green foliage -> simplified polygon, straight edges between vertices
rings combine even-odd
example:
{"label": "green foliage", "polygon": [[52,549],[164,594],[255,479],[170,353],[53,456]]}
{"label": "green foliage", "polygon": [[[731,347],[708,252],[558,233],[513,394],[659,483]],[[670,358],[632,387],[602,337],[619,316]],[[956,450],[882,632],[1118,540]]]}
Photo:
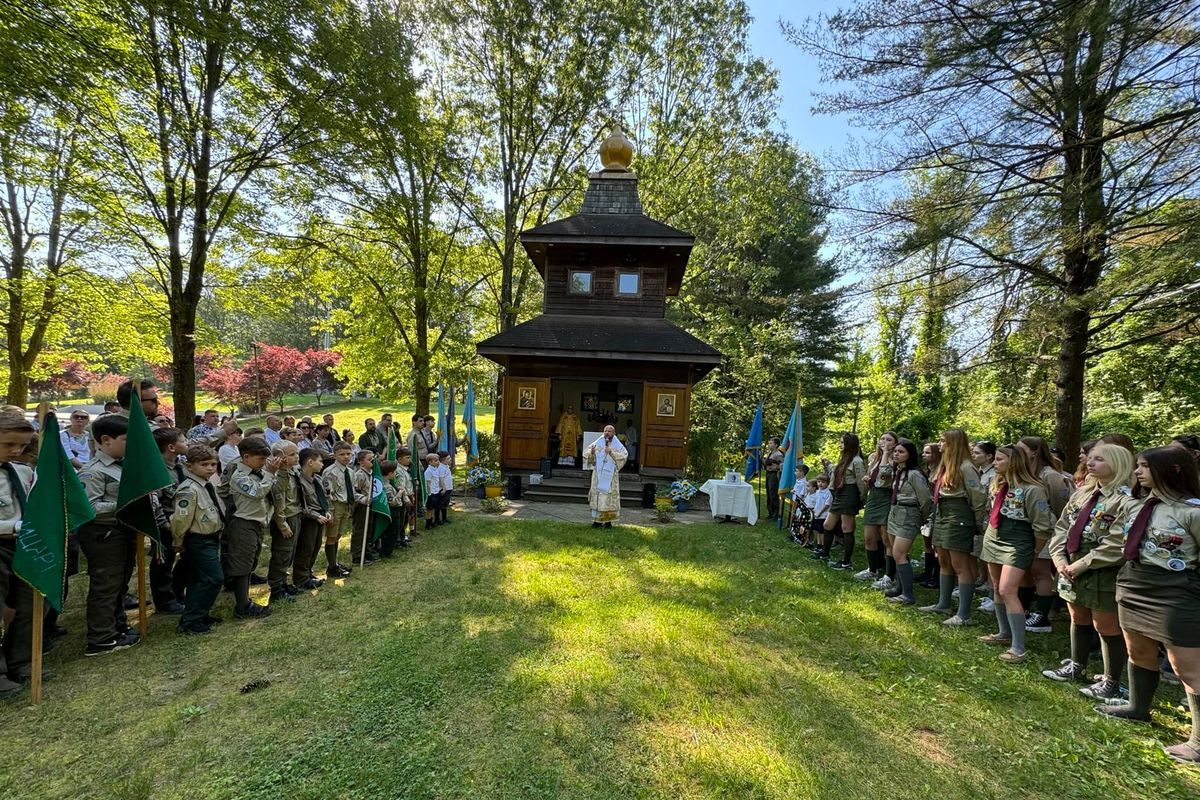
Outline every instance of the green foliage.
{"label": "green foliage", "polygon": [[482,430],[482,425],[477,425],[477,441],[479,453],[479,464],[489,469],[500,469],[500,436]]}
{"label": "green foliage", "polygon": [[479,501],[481,511],[488,514],[497,514],[502,512],[508,508],[509,504],[506,498],[502,497],[490,498],[492,497],[486,497]]}
{"label": "green foliage", "polygon": [[717,430],[695,427],[689,432],[687,449],[688,453],[687,468],[687,475],[694,481],[702,482],[717,474],[722,464],[722,432]]}
{"label": "green foliage", "polygon": [[666,523],[674,522],[676,513],[675,503],[669,498],[659,497],[655,499],[653,510],[653,515],[656,521]]}

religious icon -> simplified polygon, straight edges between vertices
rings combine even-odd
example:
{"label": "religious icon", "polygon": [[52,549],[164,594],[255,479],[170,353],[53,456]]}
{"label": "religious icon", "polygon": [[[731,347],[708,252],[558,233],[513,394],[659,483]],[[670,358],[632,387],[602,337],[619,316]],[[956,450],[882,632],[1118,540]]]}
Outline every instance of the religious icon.
{"label": "religious icon", "polygon": [[581,406],[582,410],[590,412],[599,410],[599,395],[595,393],[585,393],[581,395]]}
{"label": "religious icon", "polygon": [[616,413],[632,413],[634,409],[634,399],[633,395],[618,395],[616,405]]}
{"label": "religious icon", "polygon": [[657,416],[662,417],[675,417],[676,394],[657,394]]}
{"label": "religious icon", "polygon": [[517,406],[518,410],[536,410],[536,388],[532,387],[518,387]]}

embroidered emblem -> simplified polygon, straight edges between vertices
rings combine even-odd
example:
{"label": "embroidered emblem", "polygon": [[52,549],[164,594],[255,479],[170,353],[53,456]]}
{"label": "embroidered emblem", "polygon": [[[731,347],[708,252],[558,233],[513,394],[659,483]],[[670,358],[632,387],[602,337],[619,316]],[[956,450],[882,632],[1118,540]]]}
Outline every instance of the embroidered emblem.
{"label": "embroidered emblem", "polygon": [[246,494],[251,497],[257,497],[258,485],[248,477],[243,477],[237,480],[238,487]]}
{"label": "embroidered emblem", "polygon": [[1176,558],[1172,558],[1168,560],[1166,565],[1168,569],[1179,572],[1186,570],[1186,564],[1182,559]]}
{"label": "embroidered emblem", "polygon": [[186,509],[190,501],[185,497],[180,497],[176,503],[177,508],[181,510]]}

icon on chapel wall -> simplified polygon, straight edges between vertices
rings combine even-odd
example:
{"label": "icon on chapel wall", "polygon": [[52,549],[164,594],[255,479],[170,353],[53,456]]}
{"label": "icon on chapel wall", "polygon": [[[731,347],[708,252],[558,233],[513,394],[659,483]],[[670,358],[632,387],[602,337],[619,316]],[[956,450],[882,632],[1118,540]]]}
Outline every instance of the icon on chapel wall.
{"label": "icon on chapel wall", "polygon": [[517,404],[518,410],[536,410],[536,388],[532,387],[520,387],[518,390]]}
{"label": "icon on chapel wall", "polygon": [[583,393],[581,396],[581,408],[585,411],[596,411],[599,407],[599,395],[595,393]]}
{"label": "icon on chapel wall", "polygon": [[676,394],[657,394],[657,416],[662,417],[674,417],[676,414]]}
{"label": "icon on chapel wall", "polygon": [[617,413],[632,413],[634,410],[634,395],[618,395],[617,398],[616,409]]}

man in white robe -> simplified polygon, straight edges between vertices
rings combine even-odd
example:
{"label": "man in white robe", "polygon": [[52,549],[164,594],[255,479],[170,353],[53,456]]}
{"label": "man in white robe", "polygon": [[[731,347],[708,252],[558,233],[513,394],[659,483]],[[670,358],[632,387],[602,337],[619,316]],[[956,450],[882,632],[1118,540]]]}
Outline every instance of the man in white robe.
{"label": "man in white robe", "polygon": [[611,528],[612,522],[619,519],[620,510],[619,471],[625,464],[628,457],[628,451],[616,437],[615,429],[611,424],[604,428],[603,435],[588,446],[583,453],[585,467],[590,464],[592,468],[591,487],[589,493],[589,501],[594,528],[602,527]]}

